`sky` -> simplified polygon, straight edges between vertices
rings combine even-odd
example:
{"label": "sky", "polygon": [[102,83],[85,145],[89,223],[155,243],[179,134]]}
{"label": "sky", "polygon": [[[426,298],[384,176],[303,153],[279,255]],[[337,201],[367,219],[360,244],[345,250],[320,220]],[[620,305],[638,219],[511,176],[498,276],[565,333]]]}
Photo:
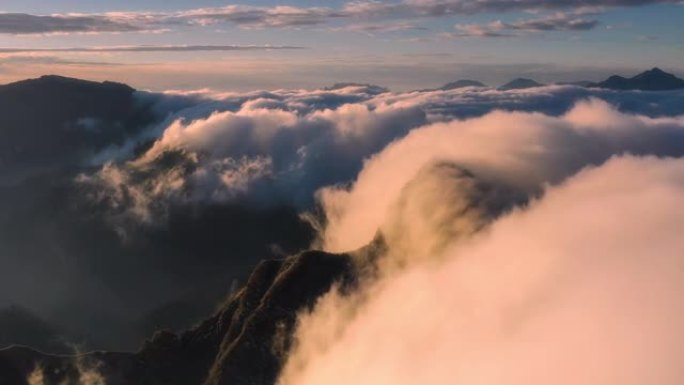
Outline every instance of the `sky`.
{"label": "sky", "polygon": [[655,66],[684,76],[684,4],[679,0],[475,0],[358,0],[354,1],[260,0],[240,3],[218,0],[152,0],[143,2],[131,0],[95,0],[87,2],[72,0],[4,0],[0,6],[0,83],[47,74],[58,74],[96,80],[120,80],[140,89],[159,90],[215,89],[220,91],[291,88],[314,88],[341,82],[367,82],[402,90],[437,86],[462,78],[472,78],[495,86],[516,77],[528,77],[543,82],[601,79],[613,73],[630,75]]}

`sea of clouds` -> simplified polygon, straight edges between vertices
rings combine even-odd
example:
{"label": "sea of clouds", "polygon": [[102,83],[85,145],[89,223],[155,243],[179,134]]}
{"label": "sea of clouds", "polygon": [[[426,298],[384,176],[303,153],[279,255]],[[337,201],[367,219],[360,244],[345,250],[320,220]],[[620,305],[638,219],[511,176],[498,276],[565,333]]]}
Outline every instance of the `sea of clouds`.
{"label": "sea of clouds", "polygon": [[684,336],[679,327],[684,321],[684,263],[682,259],[684,212],[684,92],[613,91],[569,86],[551,86],[505,92],[484,87],[395,93],[373,85],[341,84],[322,90],[283,90],[246,93],[172,92],[164,94],[138,93],[138,97],[166,117],[123,144],[110,147],[88,160],[97,170],[80,173],[76,182],[91,191],[90,198],[103,202],[121,223],[164,224],[170,206],[239,205],[260,211],[283,206],[293,207],[317,230],[313,247],[332,252],[353,252],[375,241],[383,243],[382,253],[374,262],[378,268],[352,293],[329,292],[311,312],[300,314],[295,344],[279,382],[283,385],[330,384],[493,384],[497,383],[676,384],[684,379],[678,359],[684,351]]}
{"label": "sea of clouds", "polygon": [[[466,158],[498,157],[501,164],[509,156],[525,162],[546,161],[552,164],[528,165],[541,174],[536,180],[526,181],[528,190],[544,182],[557,182],[585,165],[601,163],[612,155],[627,152],[663,155],[680,154],[682,92],[622,92],[566,86],[552,86],[523,90],[506,91],[484,88],[393,93],[376,85],[339,84],[323,90],[286,90],[240,94],[219,94],[203,91],[190,93],[140,94],[141,100],[146,100],[167,117],[124,145],[109,148],[91,159],[94,164],[104,164],[99,173],[82,175],[82,181],[104,187],[112,204],[127,206],[136,217],[147,220],[162,212],[165,202],[213,202],[240,201],[263,206],[287,204],[306,210],[319,203],[331,205],[334,186],[341,185],[343,191],[359,176],[356,185],[364,185],[365,163],[390,153],[395,141],[403,139],[401,146],[435,146],[419,155],[420,149],[405,150],[421,158],[407,161],[414,170],[401,173],[408,180],[429,160],[447,160],[476,168],[495,161]],[[518,146],[532,143],[546,148],[552,154],[542,155]],[[527,164],[520,164],[517,172],[526,173]],[[142,152],[140,143],[148,143]]]}

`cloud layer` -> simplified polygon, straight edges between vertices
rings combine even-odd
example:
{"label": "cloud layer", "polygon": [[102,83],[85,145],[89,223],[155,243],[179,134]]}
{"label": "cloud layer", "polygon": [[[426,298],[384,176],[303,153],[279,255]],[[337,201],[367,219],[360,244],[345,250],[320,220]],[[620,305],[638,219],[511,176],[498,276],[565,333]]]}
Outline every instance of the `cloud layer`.
{"label": "cloud layer", "polygon": [[[377,86],[341,84],[326,90],[310,91],[284,91],[213,95],[208,100],[196,95],[163,97],[158,103],[178,98],[193,106],[178,112],[121,148],[113,147],[94,158],[94,162],[105,162],[113,158],[126,159],[137,144],[152,141],[144,154],[129,161],[106,165],[99,174],[84,177],[84,181],[107,187],[115,202],[127,201],[136,216],[148,219],[170,202],[222,202],[238,200],[260,205],[291,204],[303,209],[310,208],[316,191],[323,187],[351,182],[361,170],[365,160],[385,148],[368,163],[356,185],[364,186],[364,175],[385,157],[395,157],[387,163],[396,165],[413,161],[408,172],[398,165],[396,170],[409,178],[429,160],[438,157],[448,160],[468,161],[498,154],[493,148],[498,146],[520,159],[498,173],[510,173],[512,167],[518,167],[518,174],[529,174],[527,167],[539,162],[538,170],[524,178],[531,179],[525,186],[519,179],[516,184],[529,194],[543,182],[557,180],[589,163],[602,161],[614,153],[629,151],[643,153],[676,153],[683,150],[671,143],[681,135],[679,118],[654,118],[677,113],[683,93],[619,93],[575,87],[554,86],[522,91],[496,91],[488,88],[400,93],[391,93]],[[394,147],[417,147],[434,146],[433,154],[424,154],[425,160],[393,160],[405,156]],[[517,111],[539,111],[550,115],[496,112],[476,120],[460,122],[453,119],[483,116],[496,108]],[[343,187],[338,198],[334,189],[323,190],[322,202],[335,207],[334,201],[348,194]],[[547,148],[549,153],[527,153],[522,145],[530,141]],[[579,149],[575,153],[561,151],[570,141]],[[405,181],[396,187],[384,186],[390,194],[398,194]],[[348,209],[330,208],[331,212],[346,218]],[[623,114],[618,109],[654,116],[650,118]],[[647,137],[636,142],[634,133],[643,131]],[[574,104],[588,97],[602,98],[611,104],[595,99]],[[603,129],[625,124],[624,130]],[[378,227],[376,223],[364,219],[365,225]],[[392,200],[386,200],[375,208],[383,207]],[[389,173],[393,171],[379,169],[376,173]],[[374,235],[366,234],[365,243]],[[363,226],[352,225],[360,231]]]}
{"label": "cloud layer", "polygon": [[586,19],[574,14],[557,13],[552,15],[539,18],[521,20],[514,22],[509,22],[497,21],[485,24],[461,24],[454,27],[459,31],[452,36],[459,37],[505,37],[516,36],[517,33],[523,32],[527,33],[555,31],[585,31],[593,29],[599,25],[599,21],[592,19]]}
{"label": "cloud layer", "polygon": [[69,33],[103,33],[140,31],[142,28],[118,19],[100,15],[82,15],[77,16],[67,15],[36,15],[20,13],[0,13],[0,33],[17,35],[32,34]]}
{"label": "cloud layer", "polygon": [[295,343],[279,384],[498,384],[584,383],[594,385],[655,383],[676,384],[683,380],[677,359],[684,351],[684,337],[678,325],[684,320],[681,249],[684,245],[678,230],[684,223],[684,115],[674,105],[669,113],[642,110],[645,100],[633,100],[665,93],[630,94],[554,86],[518,91],[499,91],[483,88],[376,95],[363,102],[371,106],[421,108],[428,122],[386,142],[383,150],[366,159],[354,182],[324,187],[316,193],[323,214],[321,244],[329,251],[350,252],[381,240],[384,253],[356,292],[341,294],[333,290],[322,298],[312,312],[301,315]]}
{"label": "cloud layer", "polygon": [[326,210],[328,227],[324,238],[327,249],[333,251],[349,251],[362,247],[371,241],[387,219],[392,207],[421,169],[436,161],[449,162],[464,168],[487,180],[493,180],[533,196],[545,183],[556,183],[588,165],[600,164],[613,155],[625,153],[679,156],[684,154],[684,127],[682,118],[651,118],[622,114],[603,101],[591,99],[579,103],[566,113],[558,117],[545,116],[536,113],[494,112],[477,119],[436,124],[416,129],[400,140],[392,143],[365,163],[364,168],[351,188],[325,188],[319,194],[322,204]]}
{"label": "cloud layer", "polygon": [[[315,228],[320,234],[319,244],[331,250],[348,251],[380,239],[393,250],[393,258],[386,258],[389,272],[444,254],[455,240],[466,241],[486,229],[503,214],[544,194],[546,183],[558,184],[587,165],[598,165],[617,154],[679,156],[683,154],[682,92],[621,92],[566,86],[551,86],[522,90],[500,91],[489,87],[403,92],[393,92],[375,85],[342,83],[318,90],[301,89],[231,93],[193,92],[133,93],[134,102],[148,113],[138,129],[76,114],[61,126],[98,137],[101,127],[128,127],[114,132],[124,135],[80,154],[67,169],[28,170],[32,176],[0,186],[2,274],[0,306],[18,302],[48,321],[58,320],[67,330],[87,330],[96,346],[129,350],[143,331],[139,322],[155,318],[156,309],[174,317],[189,307],[202,314],[260,259],[286,255],[310,246]],[[78,85],[69,79],[49,77],[13,87],[46,83]],[[22,279],[29,275],[42,283],[39,287]],[[140,111],[134,108],[126,113],[139,118]],[[55,92],[57,101],[66,94]]]}
{"label": "cloud layer", "polygon": [[681,249],[684,245],[678,230],[684,225],[684,160],[625,157],[612,159],[601,167],[585,170],[560,185],[546,189],[542,198],[495,221],[486,231],[468,241],[456,241],[441,253],[433,254],[427,263],[418,261],[365,287],[361,294],[342,296],[332,293],[321,299],[314,313],[301,317],[297,346],[279,384],[458,384],[589,384],[593,385],[657,383],[674,385],[683,381],[678,359],[684,351],[684,337],[679,326],[684,319]]}

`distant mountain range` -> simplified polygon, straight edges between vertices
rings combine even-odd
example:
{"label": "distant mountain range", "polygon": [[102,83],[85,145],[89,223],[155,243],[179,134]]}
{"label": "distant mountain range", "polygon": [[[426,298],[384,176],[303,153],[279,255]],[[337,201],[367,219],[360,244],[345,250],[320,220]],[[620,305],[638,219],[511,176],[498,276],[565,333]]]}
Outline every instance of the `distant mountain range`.
{"label": "distant mountain range", "polygon": [[[603,81],[599,82],[582,81],[564,82],[559,82],[554,84],[561,85],[568,85],[592,88],[600,88],[616,90],[664,91],[671,90],[684,89],[684,80],[677,77],[658,68],[657,67],[630,78],[614,75]],[[498,90],[504,91],[534,88],[546,85],[527,78],[517,78],[499,87]],[[446,84],[440,88],[434,89],[444,91],[458,89],[468,87],[486,87],[486,85],[478,81],[470,80],[460,80]]]}

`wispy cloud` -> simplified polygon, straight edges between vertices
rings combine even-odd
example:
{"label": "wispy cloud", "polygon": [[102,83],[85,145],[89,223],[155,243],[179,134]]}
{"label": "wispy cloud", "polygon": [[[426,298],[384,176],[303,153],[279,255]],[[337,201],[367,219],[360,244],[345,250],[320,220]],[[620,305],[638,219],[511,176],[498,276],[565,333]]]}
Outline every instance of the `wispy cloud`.
{"label": "wispy cloud", "polygon": [[402,21],[398,21],[394,22],[359,23],[351,24],[340,27],[330,28],[334,31],[339,31],[356,32],[369,34],[390,32],[413,31],[424,31],[429,30],[428,28],[419,26],[418,24],[412,22]]}
{"label": "wispy cloud", "polygon": [[138,26],[100,15],[61,15],[43,16],[20,13],[0,13],[0,33],[20,35],[25,34],[77,33],[127,32],[144,30],[143,26]]}
{"label": "wispy cloud", "polygon": [[291,6],[259,7],[236,5],[230,5],[224,7],[195,9],[170,15],[169,21],[195,25],[208,25],[218,23],[232,23],[240,26],[261,28],[266,27],[277,27],[275,28],[320,25],[331,19],[349,17],[349,13],[323,7],[303,8]]}
{"label": "wispy cloud", "polygon": [[261,7],[237,5],[230,5],[225,7],[211,8],[201,8],[176,12],[112,12],[96,14],[67,14],[37,15],[22,13],[0,13],[0,33],[17,35],[71,33],[110,33],[163,31],[180,27],[198,27],[220,24],[232,24],[245,28],[280,28],[322,25],[332,19],[351,16],[346,12],[322,7],[304,8],[289,6]]}
{"label": "wispy cloud", "polygon": [[552,15],[531,19],[521,20],[514,22],[504,22],[500,20],[484,24],[461,24],[454,26],[458,31],[450,36],[458,37],[506,37],[515,36],[520,32],[572,31],[585,31],[593,29],[599,24],[599,20],[581,18],[574,14],[557,13]]}
{"label": "wispy cloud", "polygon": [[0,48],[0,53],[47,53],[70,52],[79,53],[84,52],[88,53],[91,52],[95,53],[102,52],[183,52],[206,51],[245,51],[268,50],[289,50],[306,49],[306,47],[292,46],[256,45],[140,45],[138,46],[120,46],[98,47],[82,47],[60,48],[44,48],[40,49],[28,48]]}
{"label": "wispy cloud", "polygon": [[400,2],[385,2],[370,0],[349,2],[344,8],[348,13],[367,15],[400,15],[412,17],[438,17],[451,15],[468,14],[487,12],[525,11],[536,10],[571,9],[589,7],[593,8],[614,7],[629,7],[656,4],[679,4],[681,0],[598,0],[594,1],[584,0],[480,0],[476,1],[464,0],[404,0]]}
{"label": "wispy cloud", "polygon": [[[230,5],[220,7],[200,8],[174,12],[114,12],[90,14],[63,14],[41,15],[21,13],[0,13],[0,34],[102,33],[144,32],[173,30],[182,27],[203,27],[224,24],[230,24],[243,28],[301,28],[331,24],[343,20],[350,29],[373,30],[377,32],[396,30],[387,21],[408,20],[417,20],[429,17],[446,17],[454,15],[516,11],[532,12],[575,9],[601,9],[613,7],[630,7],[657,4],[678,4],[681,0],[600,0],[596,1],[582,0],[482,0],[476,1],[454,0],[423,0],[379,1],[362,0],[348,2],[339,8],[325,7],[300,7],[287,5],[269,6]],[[534,29],[575,30],[583,26],[586,28],[592,24],[571,24],[563,26],[556,24],[521,25],[520,29]]]}

